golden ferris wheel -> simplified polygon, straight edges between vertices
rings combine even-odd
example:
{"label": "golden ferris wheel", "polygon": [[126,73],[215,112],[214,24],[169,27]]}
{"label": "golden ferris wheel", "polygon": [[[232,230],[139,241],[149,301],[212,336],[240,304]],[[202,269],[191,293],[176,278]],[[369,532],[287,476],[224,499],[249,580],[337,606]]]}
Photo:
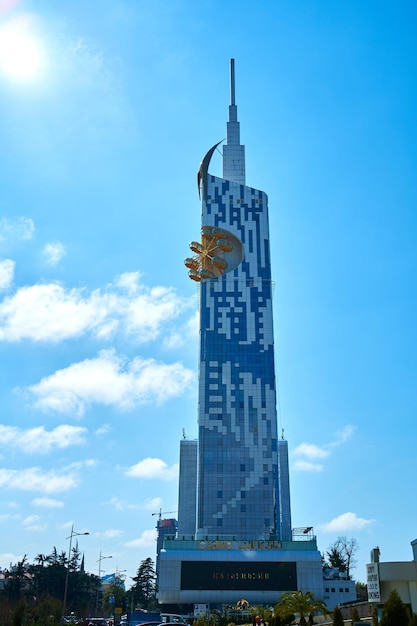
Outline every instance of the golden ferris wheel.
{"label": "golden ferris wheel", "polygon": [[217,277],[223,274],[227,270],[228,264],[225,258],[225,254],[230,253],[234,247],[229,239],[230,233],[222,228],[210,226],[203,226],[201,229],[201,242],[192,241],[189,245],[194,256],[185,259],[184,263],[189,270],[189,277],[193,280],[199,282],[203,280]]}

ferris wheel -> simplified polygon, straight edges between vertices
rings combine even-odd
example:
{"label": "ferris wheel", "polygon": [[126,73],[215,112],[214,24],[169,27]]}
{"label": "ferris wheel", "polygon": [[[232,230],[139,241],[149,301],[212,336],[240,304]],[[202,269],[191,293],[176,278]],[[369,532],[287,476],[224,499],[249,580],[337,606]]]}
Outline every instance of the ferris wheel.
{"label": "ferris wheel", "polygon": [[203,280],[217,277],[222,275],[226,270],[228,265],[224,255],[232,251],[233,246],[228,238],[229,234],[226,230],[218,227],[208,226],[201,227],[201,242],[192,241],[189,245],[194,256],[185,259],[184,263],[189,270],[188,274],[191,279],[198,282]]}

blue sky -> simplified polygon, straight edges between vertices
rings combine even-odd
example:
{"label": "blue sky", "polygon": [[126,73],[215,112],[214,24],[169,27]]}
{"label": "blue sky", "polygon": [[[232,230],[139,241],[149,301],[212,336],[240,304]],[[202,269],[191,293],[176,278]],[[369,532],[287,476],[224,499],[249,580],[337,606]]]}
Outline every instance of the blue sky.
{"label": "blue sky", "polygon": [[[313,0],[248,1],[132,0],[0,0],[0,443],[0,566],[5,568],[27,554],[29,561],[56,548],[67,552],[70,529],[91,534],[78,540],[88,570],[97,574],[99,554],[113,557],[102,561],[102,572],[125,571],[129,585],[142,559],[155,556],[156,513],[177,510],[179,439],[197,437],[196,369],[198,352],[197,291],[183,264],[189,241],[199,237],[200,211],[195,175],[205,151],[225,136],[229,99],[229,58],[236,58],[236,94],[242,141],[246,146],[246,182],[269,195],[277,372],[279,385],[279,425],[289,442],[293,527],[313,526],[322,552],[340,535],[358,540],[356,578],[364,582],[370,550],[378,544],[382,560],[412,560],[410,541],[416,538],[416,506],[410,486],[417,472],[415,449],[417,397],[416,387],[417,165],[416,5],[413,1]],[[211,172],[221,176],[221,156],[213,156]]]}

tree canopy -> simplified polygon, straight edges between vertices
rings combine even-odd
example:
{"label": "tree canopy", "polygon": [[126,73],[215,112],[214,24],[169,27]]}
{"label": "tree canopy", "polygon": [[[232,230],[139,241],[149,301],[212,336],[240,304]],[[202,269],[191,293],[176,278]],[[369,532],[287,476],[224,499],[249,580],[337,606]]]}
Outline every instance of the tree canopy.
{"label": "tree canopy", "polygon": [[148,558],[142,561],[138,569],[135,577],[133,577],[134,584],[128,592],[129,599],[135,606],[149,610],[155,608],[157,603],[156,598],[156,575],[152,559],[148,557]]}
{"label": "tree canopy", "polygon": [[76,545],[68,556],[65,552],[58,553],[55,546],[50,555],[38,554],[31,564],[25,556],[8,570],[3,571],[4,583],[0,590],[0,624],[10,624],[14,621],[43,623],[48,616],[53,616],[56,623],[60,621],[62,616],[64,596],[66,592],[66,613],[74,612],[78,616],[90,616],[96,614],[97,609],[100,616],[104,612],[111,613],[116,607],[120,607],[125,611],[128,605],[140,606],[147,610],[156,608],[156,577],[152,560],[148,558],[140,564],[132,588],[126,593],[123,578],[118,573],[104,594],[101,581],[97,575],[87,573],[84,569],[84,559]]}
{"label": "tree canopy", "polygon": [[354,568],[356,563],[355,556],[360,546],[355,538],[349,539],[343,536],[337,538],[335,542],[329,546],[326,552],[326,556],[322,555],[323,561],[323,567],[337,568],[341,572],[345,572],[349,580],[351,577],[351,572]]}

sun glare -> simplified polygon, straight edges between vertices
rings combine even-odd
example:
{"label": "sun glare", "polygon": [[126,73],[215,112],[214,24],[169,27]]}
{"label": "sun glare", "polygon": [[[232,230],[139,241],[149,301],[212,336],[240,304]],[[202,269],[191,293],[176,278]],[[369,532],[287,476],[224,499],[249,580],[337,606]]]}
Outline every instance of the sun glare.
{"label": "sun glare", "polygon": [[27,21],[15,20],[0,26],[0,72],[16,79],[33,79],[40,73],[42,66],[42,54],[40,44],[36,37],[30,31],[30,26]]}

